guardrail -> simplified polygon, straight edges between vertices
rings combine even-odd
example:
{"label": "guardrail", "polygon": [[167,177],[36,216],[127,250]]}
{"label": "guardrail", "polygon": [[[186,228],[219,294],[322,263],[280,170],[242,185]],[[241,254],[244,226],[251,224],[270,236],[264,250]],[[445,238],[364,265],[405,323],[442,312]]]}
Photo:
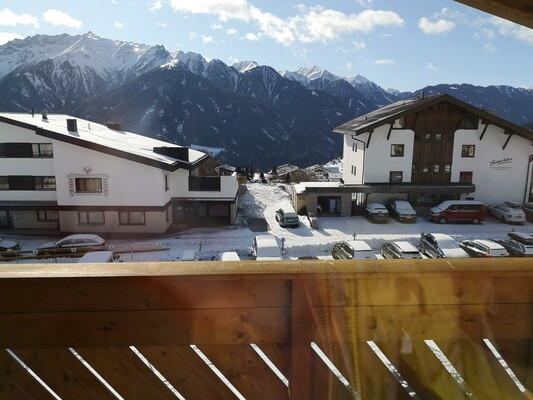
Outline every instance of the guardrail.
{"label": "guardrail", "polygon": [[527,258],[446,260],[273,261],[86,264],[82,269],[71,264],[37,265],[6,265],[0,269],[0,398],[129,399],[205,398],[226,399],[457,399],[526,399],[533,386],[533,266]]}

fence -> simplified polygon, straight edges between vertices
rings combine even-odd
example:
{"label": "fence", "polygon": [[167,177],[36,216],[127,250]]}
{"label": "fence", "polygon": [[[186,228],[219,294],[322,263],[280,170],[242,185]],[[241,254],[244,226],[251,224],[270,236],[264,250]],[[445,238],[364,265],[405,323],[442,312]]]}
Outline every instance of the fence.
{"label": "fence", "polygon": [[149,263],[7,265],[0,267],[0,399],[121,399],[236,399],[395,399],[418,398],[460,399],[464,398],[493,399],[527,398],[532,387],[533,267],[527,259],[418,260],[329,261]]}

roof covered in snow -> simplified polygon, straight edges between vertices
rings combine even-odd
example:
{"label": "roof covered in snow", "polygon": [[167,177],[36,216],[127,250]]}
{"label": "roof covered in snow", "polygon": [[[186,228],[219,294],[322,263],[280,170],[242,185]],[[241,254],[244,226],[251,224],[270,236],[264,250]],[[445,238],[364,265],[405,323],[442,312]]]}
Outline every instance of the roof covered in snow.
{"label": "roof covered in snow", "polygon": [[398,119],[406,115],[415,113],[435,105],[442,102],[447,102],[474,114],[481,118],[484,122],[492,124],[512,133],[533,141],[533,132],[501,118],[487,111],[480,109],[447,94],[439,94],[420,98],[401,100],[383,107],[345,123],[333,129],[333,133],[339,133],[347,135],[359,135],[364,133],[373,131],[374,129],[387,124],[392,124]]}
{"label": "roof covered in snow", "polygon": [[[0,113],[0,122],[9,124],[34,131],[37,135],[102,152],[114,156],[131,160],[167,170],[173,171],[179,168],[192,169],[208,157],[205,153],[185,147],[162,141],[141,135],[117,129],[112,129],[108,126],[62,114],[48,114],[45,119],[42,114],[20,113]],[[76,120],[76,128],[69,130],[66,125],[68,120]]]}

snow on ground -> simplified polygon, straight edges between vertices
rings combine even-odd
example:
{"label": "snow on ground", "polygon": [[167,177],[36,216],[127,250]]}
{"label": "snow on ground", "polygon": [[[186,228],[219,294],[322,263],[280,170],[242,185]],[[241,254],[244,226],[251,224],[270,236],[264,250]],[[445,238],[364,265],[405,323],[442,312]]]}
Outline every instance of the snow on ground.
{"label": "snow on ground", "polygon": [[[331,250],[335,242],[357,238],[367,241],[377,254],[382,243],[386,241],[406,240],[416,245],[421,232],[446,233],[458,240],[481,238],[487,239],[502,238],[510,231],[514,230],[518,231],[533,232],[533,224],[527,221],[525,225],[508,225],[489,217],[480,225],[466,224],[451,224],[441,225],[427,221],[422,215],[415,224],[404,224],[391,219],[388,224],[376,224],[368,222],[364,216],[344,217],[319,217],[319,229],[312,229],[306,217],[300,215],[300,226],[296,228],[281,228],[275,219],[275,211],[290,201],[290,186],[285,184],[272,184],[248,183],[246,192],[240,197],[237,224],[230,226],[193,228],[177,233],[153,236],[134,236],[120,237],[113,235],[107,238],[107,244],[111,246],[138,246],[145,244],[157,245],[168,250],[143,253],[128,253],[120,255],[123,261],[176,261],[186,249],[195,249],[202,260],[209,260],[219,252],[228,251],[235,251],[244,259],[250,259],[251,244],[254,236],[266,230],[277,238],[279,243],[284,242],[284,258],[291,259],[306,256],[316,256],[322,259],[331,259]],[[3,232],[0,237],[18,241],[24,250],[36,249],[39,245],[63,236],[55,234],[53,238],[43,235],[26,234]],[[22,262],[45,262],[52,263],[56,260],[30,260]],[[61,262],[76,262],[76,259],[62,259]]]}

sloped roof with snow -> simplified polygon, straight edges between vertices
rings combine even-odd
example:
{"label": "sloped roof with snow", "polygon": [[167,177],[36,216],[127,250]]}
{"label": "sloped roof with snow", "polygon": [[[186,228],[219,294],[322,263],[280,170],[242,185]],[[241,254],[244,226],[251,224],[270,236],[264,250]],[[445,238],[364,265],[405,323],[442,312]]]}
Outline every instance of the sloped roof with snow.
{"label": "sloped roof with snow", "polygon": [[[149,165],[166,170],[173,171],[179,168],[192,169],[207,158],[207,154],[199,151],[126,131],[113,129],[101,124],[63,114],[48,114],[45,120],[41,114],[21,113],[0,113],[0,122],[16,126],[34,131],[38,135],[82,147]],[[77,130],[72,132],[67,129],[67,120],[76,120]],[[164,149],[164,151],[155,149]]]}
{"label": "sloped roof with snow", "polygon": [[442,102],[447,102],[474,114],[483,119],[484,123],[489,123],[529,140],[533,141],[533,132],[519,126],[513,123],[499,117],[489,112],[478,108],[447,94],[438,94],[424,98],[408,99],[399,101],[388,105],[352,120],[332,129],[333,133],[339,133],[347,135],[359,135],[366,132],[370,132],[374,129],[387,124],[391,124],[398,119],[406,115],[415,113]]}

